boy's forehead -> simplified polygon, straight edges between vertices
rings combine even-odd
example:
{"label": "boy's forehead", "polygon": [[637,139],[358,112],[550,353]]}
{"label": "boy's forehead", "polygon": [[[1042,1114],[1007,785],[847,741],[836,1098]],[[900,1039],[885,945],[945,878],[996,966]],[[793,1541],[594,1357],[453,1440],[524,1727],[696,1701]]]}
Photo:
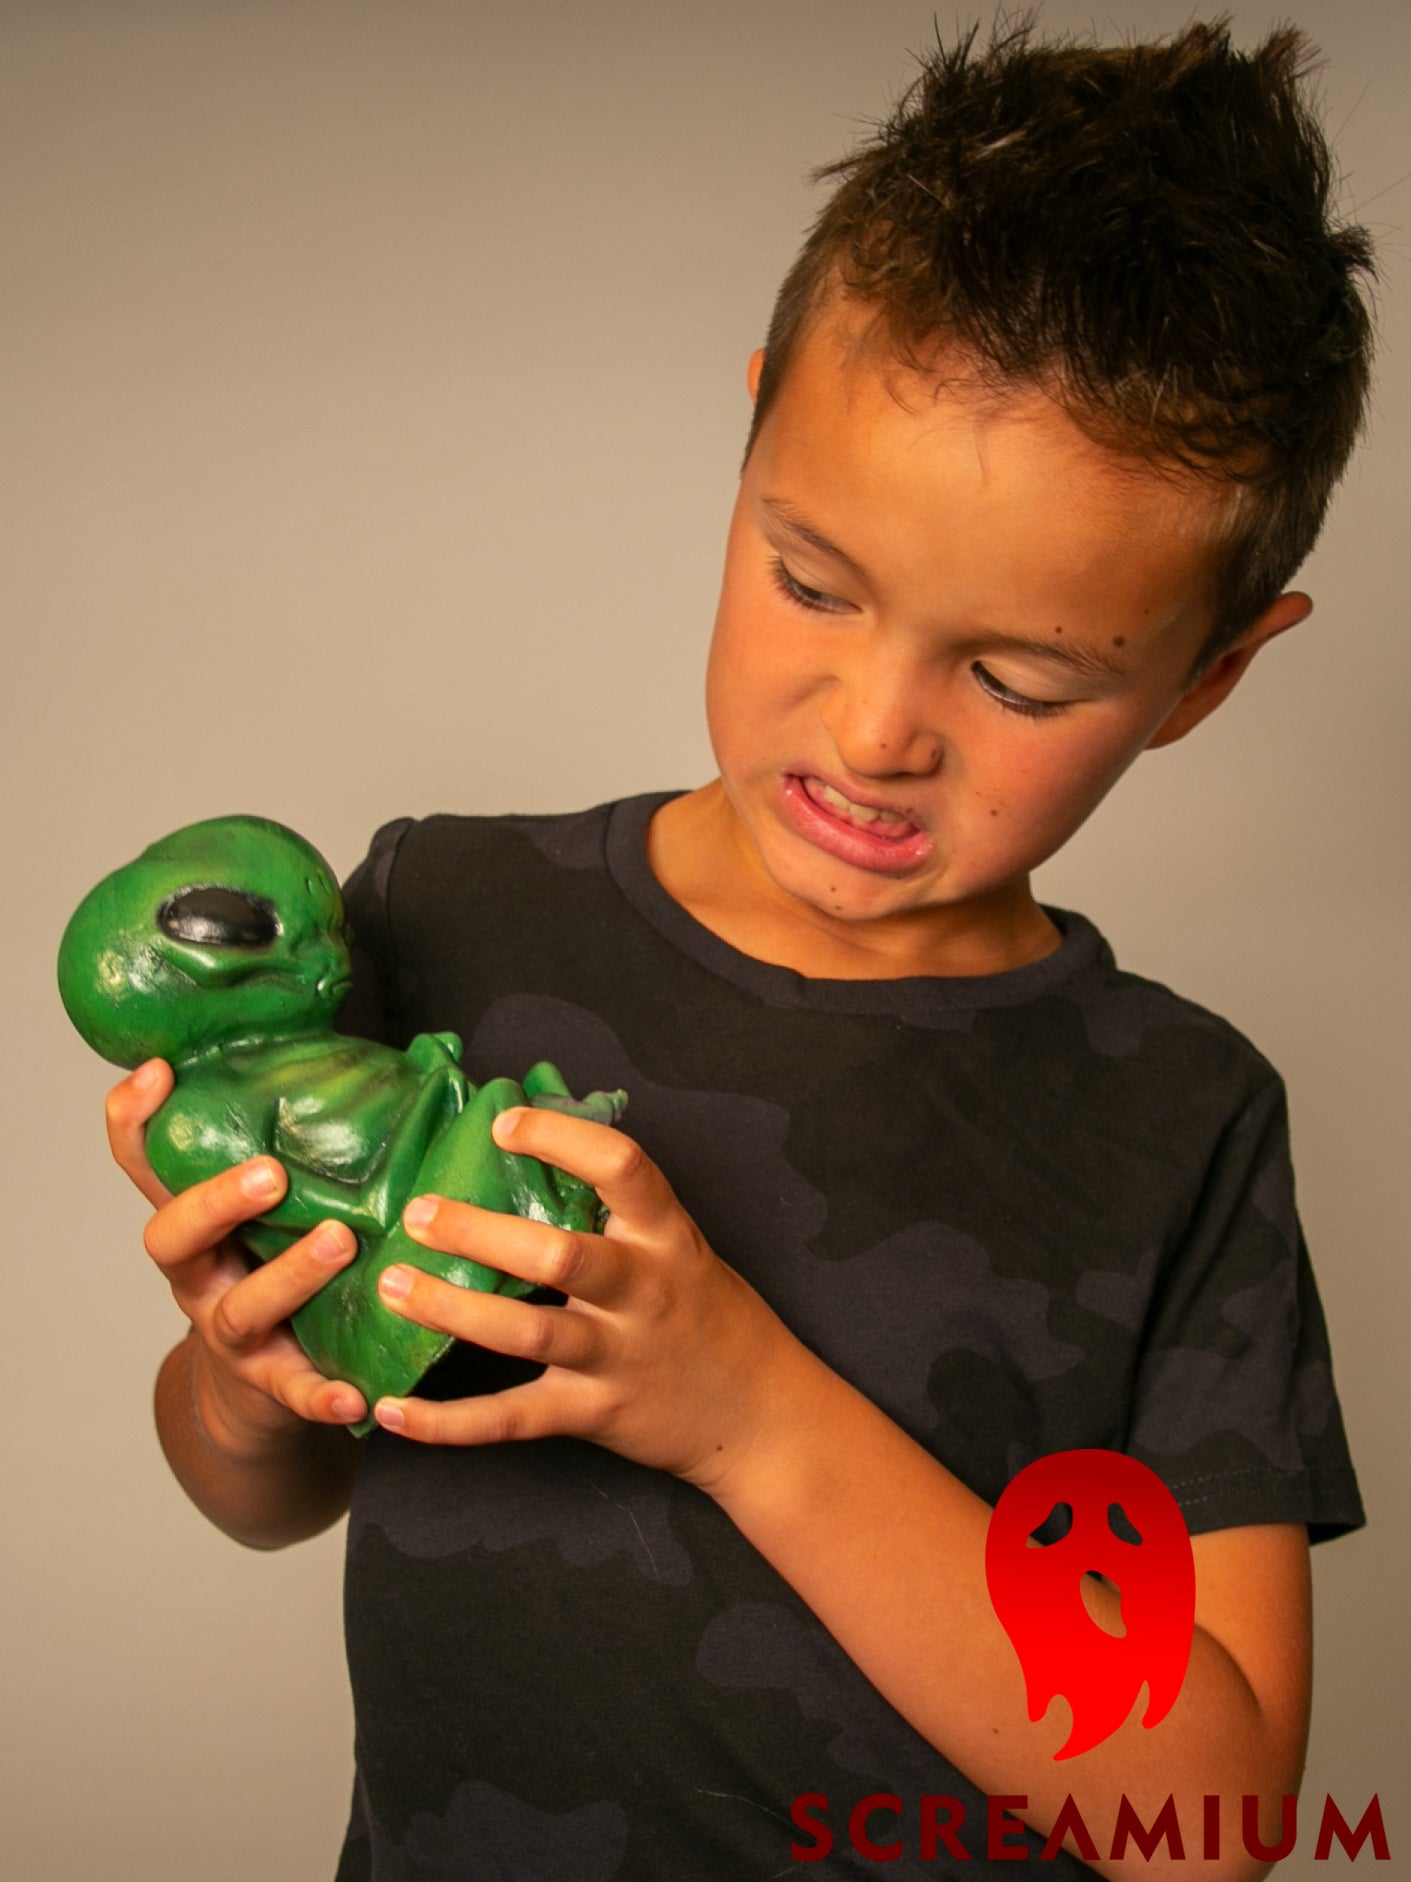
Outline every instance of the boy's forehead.
{"label": "boy's forehead", "polygon": [[941,395],[995,411],[1028,404],[1042,395],[1032,383],[1004,379],[955,337],[939,334],[904,343],[895,333],[883,307],[837,292],[827,296],[802,336],[801,351],[824,370],[842,371],[850,384],[869,391],[883,391],[904,410],[919,412]]}
{"label": "boy's forehead", "polygon": [[[781,430],[807,449],[827,433],[834,451],[840,441],[855,444],[860,453],[884,438],[895,446],[908,432],[920,439],[934,427],[963,425],[982,465],[997,428],[1022,435],[1026,431],[1051,450],[1056,441],[1081,477],[1066,493],[1073,504],[1125,514],[1135,498],[1154,521],[1181,538],[1217,551],[1235,527],[1246,486],[1229,479],[1214,480],[1118,446],[1079,421],[1053,387],[1027,380],[1006,380],[962,345],[941,335],[901,352],[882,309],[836,293],[827,300],[799,338],[761,437],[777,414]],[[925,479],[924,458],[915,455],[916,478]]]}

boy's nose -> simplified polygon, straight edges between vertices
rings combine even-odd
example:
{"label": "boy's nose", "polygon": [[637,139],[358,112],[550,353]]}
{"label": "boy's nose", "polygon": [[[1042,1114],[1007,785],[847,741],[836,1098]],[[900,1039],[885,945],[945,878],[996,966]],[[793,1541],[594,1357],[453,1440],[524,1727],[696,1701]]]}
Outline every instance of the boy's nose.
{"label": "boy's nose", "polygon": [[878,778],[901,774],[926,777],[940,767],[944,740],[922,709],[921,690],[914,679],[899,678],[894,687],[836,692],[823,716],[841,763],[855,776]]}

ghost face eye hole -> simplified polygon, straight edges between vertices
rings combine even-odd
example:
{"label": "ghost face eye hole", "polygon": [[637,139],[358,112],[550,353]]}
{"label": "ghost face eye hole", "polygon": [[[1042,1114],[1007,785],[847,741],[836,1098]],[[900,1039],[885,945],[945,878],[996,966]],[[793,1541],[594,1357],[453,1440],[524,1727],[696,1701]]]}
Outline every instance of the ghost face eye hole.
{"label": "ghost face eye hole", "polygon": [[1135,1546],[1142,1543],[1143,1537],[1119,1503],[1114,1502],[1108,1505],[1107,1518],[1110,1531],[1117,1539],[1127,1544]]}
{"label": "ghost face eye hole", "polygon": [[255,950],[270,947],[279,933],[275,907],[261,898],[239,891],[212,885],[198,885],[179,890],[167,898],[158,912],[158,924],[171,939],[201,945]]}
{"label": "ghost face eye hole", "polygon": [[1045,1546],[1061,1540],[1069,1534],[1073,1527],[1074,1515],[1071,1505],[1064,1501],[1055,1504],[1046,1517],[1031,1533],[1030,1540]]}

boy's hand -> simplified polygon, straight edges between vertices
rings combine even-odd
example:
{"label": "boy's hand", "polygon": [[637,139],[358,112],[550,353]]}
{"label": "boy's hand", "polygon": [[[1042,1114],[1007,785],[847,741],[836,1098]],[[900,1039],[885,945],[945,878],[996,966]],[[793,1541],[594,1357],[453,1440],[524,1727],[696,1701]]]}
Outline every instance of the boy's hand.
{"label": "boy's hand", "polygon": [[475,1444],[549,1435],[576,1435],[711,1490],[762,1433],[780,1370],[805,1351],[751,1286],[713,1253],[655,1165],[619,1130],[551,1111],[521,1108],[500,1114],[493,1133],[501,1148],[542,1158],[593,1185],[610,1212],[602,1235],[574,1232],[436,1197],[417,1198],[403,1215],[409,1233],[425,1246],[474,1258],[568,1296],[563,1306],[466,1291],[410,1267],[391,1268],[382,1277],[381,1298],[390,1309],[461,1339],[546,1366],[533,1381],[480,1397],[442,1403],[415,1398],[381,1400],[374,1410],[382,1426],[423,1442]]}
{"label": "boy's hand", "polygon": [[192,1325],[194,1386],[201,1424],[214,1442],[232,1456],[256,1456],[306,1422],[344,1426],[365,1415],[365,1402],[355,1386],[323,1378],[311,1364],[286,1323],[289,1317],[357,1253],[356,1237],[342,1224],[326,1222],[255,1271],[234,1236],[239,1226],[275,1205],[288,1187],[285,1172],[272,1157],[255,1158],[173,1197],[153,1172],[145,1153],[144,1127],[171,1092],[175,1078],[166,1063],[153,1059],[112,1089],[107,1102],[108,1134],[113,1157],[156,1210],[143,1236],[147,1252],[165,1276],[177,1304]]}

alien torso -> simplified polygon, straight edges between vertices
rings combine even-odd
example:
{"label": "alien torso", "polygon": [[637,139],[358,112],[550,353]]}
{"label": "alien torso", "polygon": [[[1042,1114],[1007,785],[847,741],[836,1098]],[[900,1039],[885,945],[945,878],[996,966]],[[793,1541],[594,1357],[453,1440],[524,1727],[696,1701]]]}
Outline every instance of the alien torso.
{"label": "alien torso", "polygon": [[154,1169],[170,1189],[183,1189],[252,1156],[271,1154],[294,1170],[315,1172],[348,1186],[350,1205],[375,1171],[428,1080],[440,1086],[444,1098],[434,1111],[433,1129],[448,1123],[465,1107],[467,1082],[452,1064],[423,1071],[407,1054],[367,1041],[344,1038],[330,1033],[226,1048],[184,1068],[176,1090],[149,1126],[146,1145]]}

